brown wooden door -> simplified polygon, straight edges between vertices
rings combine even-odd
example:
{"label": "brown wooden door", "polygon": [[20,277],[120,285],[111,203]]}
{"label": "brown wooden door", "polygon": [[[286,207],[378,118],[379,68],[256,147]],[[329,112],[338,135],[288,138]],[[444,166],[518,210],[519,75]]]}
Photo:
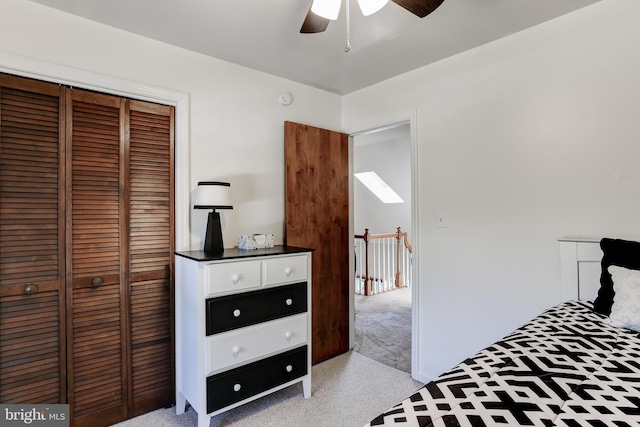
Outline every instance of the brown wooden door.
{"label": "brown wooden door", "polygon": [[75,426],[107,425],[126,418],[127,386],[126,368],[128,359],[127,348],[127,296],[125,284],[129,266],[128,259],[126,201],[124,197],[126,169],[125,137],[122,123],[125,101],[118,97],[73,90],[69,90],[67,98],[67,179],[68,184],[67,249],[67,327],[69,366],[69,402]]}
{"label": "brown wooden door", "polygon": [[64,154],[60,143],[61,135],[60,112],[62,108],[59,87],[0,74],[0,403],[12,404],[29,403],[58,403],[66,400],[66,378],[64,314],[64,262],[64,219],[63,164]]}
{"label": "brown wooden door", "polygon": [[285,122],[285,244],[315,249],[312,255],[312,363],[318,363],[347,351],[349,344],[349,257],[351,252],[349,246],[349,228],[348,135],[342,133],[291,122]]}
{"label": "brown wooden door", "polygon": [[70,372],[69,398],[76,426],[108,425],[171,403],[174,399],[173,384],[172,308],[173,278],[173,108],[82,91],[69,91],[67,128],[71,154],[68,168],[71,187],[67,198],[71,213],[68,228],[68,282],[73,284],[67,299]]}
{"label": "brown wooden door", "polygon": [[70,403],[71,426],[105,426],[174,402],[172,318],[174,231],[174,108],[101,94],[0,74],[0,403]]}
{"label": "brown wooden door", "polygon": [[130,138],[129,159],[129,217],[130,273],[129,288],[130,296],[131,364],[128,375],[131,380],[130,417],[170,404],[174,401],[173,375],[174,371],[172,338],[173,314],[174,200],[174,108],[138,101],[128,101]]}

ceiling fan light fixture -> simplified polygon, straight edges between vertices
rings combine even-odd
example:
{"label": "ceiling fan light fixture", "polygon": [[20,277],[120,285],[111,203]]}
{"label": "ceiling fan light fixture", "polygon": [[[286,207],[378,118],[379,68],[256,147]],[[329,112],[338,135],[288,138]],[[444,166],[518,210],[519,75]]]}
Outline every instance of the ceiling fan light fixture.
{"label": "ceiling fan light fixture", "polygon": [[368,16],[377,12],[385,6],[388,2],[388,0],[358,0],[359,6],[364,16]]}
{"label": "ceiling fan light fixture", "polygon": [[311,11],[315,14],[324,18],[331,20],[337,20],[339,13],[341,4],[341,0],[313,0]]}

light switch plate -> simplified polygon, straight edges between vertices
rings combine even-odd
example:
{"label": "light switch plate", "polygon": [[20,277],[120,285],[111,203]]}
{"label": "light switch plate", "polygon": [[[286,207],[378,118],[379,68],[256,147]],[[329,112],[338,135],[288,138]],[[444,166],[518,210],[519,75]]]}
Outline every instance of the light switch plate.
{"label": "light switch plate", "polygon": [[441,210],[437,211],[437,227],[440,228],[446,228],[446,212],[445,212]]}

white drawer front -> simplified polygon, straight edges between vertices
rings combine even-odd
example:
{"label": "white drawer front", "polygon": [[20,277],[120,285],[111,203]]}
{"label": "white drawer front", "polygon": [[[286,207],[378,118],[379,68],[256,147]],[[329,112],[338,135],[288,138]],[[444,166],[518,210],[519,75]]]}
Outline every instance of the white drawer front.
{"label": "white drawer front", "polygon": [[252,260],[254,261],[232,262],[228,263],[210,264],[206,266],[205,278],[206,282],[205,289],[205,294],[208,295],[219,293],[227,293],[261,287],[261,260]]}
{"label": "white drawer front", "polygon": [[307,255],[303,256],[296,256],[268,259],[264,260],[265,264],[265,284],[267,285],[299,281],[303,281],[307,279]]}
{"label": "white drawer front", "polygon": [[255,359],[306,343],[307,339],[307,314],[305,313],[252,326],[245,328],[211,336],[206,339],[207,357],[207,374]]}

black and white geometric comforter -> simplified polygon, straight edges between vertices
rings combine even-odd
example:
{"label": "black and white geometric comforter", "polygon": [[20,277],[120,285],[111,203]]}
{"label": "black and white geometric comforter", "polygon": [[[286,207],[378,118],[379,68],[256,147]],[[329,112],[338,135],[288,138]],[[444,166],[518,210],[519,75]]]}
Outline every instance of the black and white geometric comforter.
{"label": "black and white geometric comforter", "polygon": [[605,322],[606,317],[593,312],[590,302],[570,301],[551,308],[502,340],[483,350],[423,387],[413,395],[371,421],[370,426],[505,426],[606,426],[617,427],[640,426],[640,335],[636,332],[611,326]]}

